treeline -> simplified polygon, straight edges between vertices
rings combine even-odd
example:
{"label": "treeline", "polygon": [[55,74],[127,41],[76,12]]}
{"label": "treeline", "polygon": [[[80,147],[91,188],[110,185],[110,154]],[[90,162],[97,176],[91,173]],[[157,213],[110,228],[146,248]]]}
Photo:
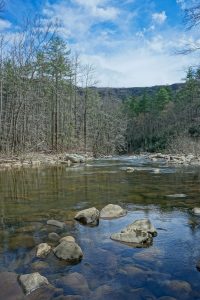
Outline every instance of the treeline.
{"label": "treeline", "polygon": [[124,101],[124,112],[126,115],[128,125],[126,135],[128,152],[137,151],[158,151],[167,150],[171,152],[178,152],[183,153],[196,152],[200,152],[200,69],[198,68],[194,69],[190,68],[185,79],[185,83],[178,91],[174,91],[169,87],[161,87],[160,90],[152,95],[145,93],[139,97],[130,97]]}
{"label": "treeline", "polygon": [[1,36],[0,41],[0,152],[8,154],[35,151],[49,151],[53,152],[76,151],[92,152],[96,155],[105,154],[121,151],[125,148],[125,139],[126,121],[123,117],[123,111],[120,103],[110,98],[100,98],[97,92],[91,88],[95,83],[95,73],[93,67],[89,65],[82,65],[78,56],[71,53],[66,43],[59,35],[56,28],[51,24],[45,24],[37,17],[34,21],[28,20],[23,28],[17,33],[9,37]]}

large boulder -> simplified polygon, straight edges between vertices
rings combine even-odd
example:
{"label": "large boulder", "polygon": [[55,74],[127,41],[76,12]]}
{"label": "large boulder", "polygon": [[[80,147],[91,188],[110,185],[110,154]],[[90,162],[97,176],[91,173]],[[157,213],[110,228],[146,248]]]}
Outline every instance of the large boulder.
{"label": "large boulder", "polygon": [[122,231],[118,233],[114,233],[111,235],[111,239],[114,240],[125,243],[129,243],[134,245],[136,247],[144,247],[149,245],[152,243],[152,239],[153,240],[151,235],[145,232],[140,231],[126,232],[122,232]]}
{"label": "large boulder", "polygon": [[63,260],[70,262],[77,262],[81,260],[83,256],[83,253],[79,245],[74,242],[64,241],[62,241],[57,247],[53,249],[53,251],[56,257],[62,260]]}
{"label": "large boulder", "polygon": [[49,254],[51,250],[51,246],[50,246],[46,243],[42,243],[38,245],[36,255],[38,258],[44,258]]}
{"label": "large boulder", "polygon": [[136,247],[146,247],[152,244],[153,238],[157,233],[156,229],[154,227],[148,219],[140,219],[142,220],[137,220],[135,221],[131,224],[127,226],[119,232],[118,233],[114,233],[111,235],[111,239],[122,242],[126,243],[130,243]]}
{"label": "large boulder", "polygon": [[128,231],[128,233],[136,231],[136,232],[140,232],[140,231],[151,234],[152,236],[156,236],[157,234],[157,232],[155,228],[151,223],[150,220],[146,219],[135,220],[134,222],[123,229],[122,232],[127,233]]}
{"label": "large boulder", "polygon": [[85,157],[80,155],[74,154],[65,154],[65,161],[69,161],[73,163],[84,163],[86,161]]}
{"label": "large boulder", "polygon": [[103,208],[100,213],[100,217],[104,219],[108,219],[117,218],[124,216],[127,214],[127,211],[118,205],[109,204]]}
{"label": "large boulder", "polygon": [[49,225],[57,227],[61,229],[64,229],[66,225],[64,222],[62,222],[55,220],[51,219],[53,220],[48,220],[47,223],[47,225]]}
{"label": "large boulder", "polygon": [[19,277],[19,281],[23,288],[26,294],[27,295],[39,288],[45,285],[48,285],[49,283],[46,277],[42,276],[37,272],[34,273],[22,275]]}
{"label": "large boulder", "polygon": [[74,219],[85,225],[88,225],[95,226],[99,224],[99,220],[100,214],[99,210],[98,210],[94,207],[93,207],[81,211],[77,213]]}

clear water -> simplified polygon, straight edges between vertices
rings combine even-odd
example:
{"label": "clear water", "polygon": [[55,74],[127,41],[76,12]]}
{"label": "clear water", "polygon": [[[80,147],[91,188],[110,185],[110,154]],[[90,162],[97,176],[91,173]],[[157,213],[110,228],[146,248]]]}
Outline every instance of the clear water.
{"label": "clear water", "polygon": [[[191,209],[196,206],[200,206],[200,168],[194,167],[166,167],[163,162],[153,164],[144,157],[118,157],[110,159],[97,160],[85,166],[78,166],[73,168],[59,167],[12,170],[0,172],[0,272],[10,271],[20,274],[38,271],[32,266],[39,260],[35,258],[35,246],[42,242],[48,242],[48,233],[53,230],[46,225],[47,220],[52,218],[66,222],[68,228],[65,232],[53,229],[61,235],[73,235],[84,252],[84,259],[77,265],[68,265],[57,260],[52,253],[44,261],[49,265],[38,272],[47,277],[55,287],[60,287],[59,279],[70,273],[79,272],[87,280],[90,292],[86,297],[82,293],[83,299],[158,299],[164,296],[169,296],[178,299],[200,299],[200,273],[196,268],[196,264],[200,259],[200,217],[194,217],[191,213]],[[111,233],[118,231],[135,220],[144,217],[149,218],[158,230],[158,235],[154,240],[153,245],[146,249],[138,249],[110,240]],[[99,226],[92,228],[83,226],[72,220],[78,210],[95,206],[99,210],[109,203],[118,204],[129,210],[127,216],[114,220],[101,220]],[[66,286],[62,286],[64,295],[81,294],[79,290],[73,290]],[[168,194],[187,194],[186,198],[168,198]],[[130,166],[136,167],[135,173],[127,173],[123,168]]]}

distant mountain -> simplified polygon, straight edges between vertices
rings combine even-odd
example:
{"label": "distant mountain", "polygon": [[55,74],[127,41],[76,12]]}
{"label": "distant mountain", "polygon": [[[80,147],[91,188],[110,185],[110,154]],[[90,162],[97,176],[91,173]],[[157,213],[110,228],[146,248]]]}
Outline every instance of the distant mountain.
{"label": "distant mountain", "polygon": [[120,88],[100,87],[92,87],[92,89],[97,90],[100,95],[103,98],[109,97],[110,98],[114,98],[117,100],[123,100],[129,97],[134,96],[140,96],[144,94],[144,92],[145,92],[150,95],[154,94],[162,87],[167,87],[171,89],[173,93],[179,90],[183,87],[184,84],[182,83],[174,83],[176,84],[168,85],[164,85],[148,87],[140,87]]}

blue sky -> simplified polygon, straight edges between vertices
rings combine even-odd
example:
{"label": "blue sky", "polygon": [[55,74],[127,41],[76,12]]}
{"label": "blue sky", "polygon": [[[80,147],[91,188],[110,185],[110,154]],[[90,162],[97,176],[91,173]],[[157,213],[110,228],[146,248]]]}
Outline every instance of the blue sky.
{"label": "blue sky", "polygon": [[189,32],[185,30],[183,22],[183,10],[186,5],[194,0],[100,0],[7,0],[5,12],[3,14],[3,18],[0,22],[0,31],[8,35],[17,31],[20,26],[25,15],[33,17],[36,12],[40,14],[45,21],[52,21],[59,20],[60,25],[59,32],[73,52],[79,52],[82,63],[89,64],[93,64],[96,69],[96,75],[99,86],[113,86],[117,87],[142,86],[150,86],[158,84],[169,84],[181,81],[189,65],[194,65],[198,63],[198,59],[195,55],[191,56],[180,56],[174,55],[175,49],[182,49],[185,44],[194,42],[197,38],[195,32]]}

